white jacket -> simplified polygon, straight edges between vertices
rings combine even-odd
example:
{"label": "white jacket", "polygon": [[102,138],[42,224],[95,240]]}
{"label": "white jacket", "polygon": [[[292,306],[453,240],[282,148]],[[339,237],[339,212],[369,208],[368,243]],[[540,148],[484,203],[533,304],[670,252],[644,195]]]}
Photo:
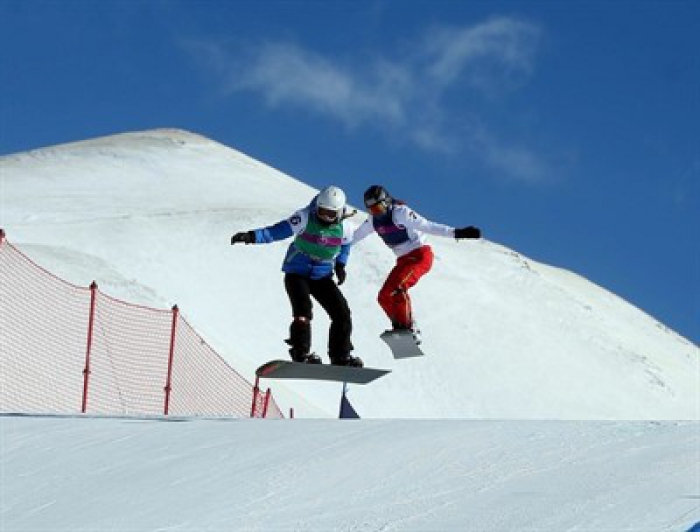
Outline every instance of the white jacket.
{"label": "white jacket", "polygon": [[[394,204],[391,210],[391,221],[385,225],[390,231],[393,225],[398,231],[405,230],[405,236],[395,243],[390,244],[385,238],[385,243],[393,250],[397,257],[405,255],[426,244],[425,233],[443,237],[454,237],[455,228],[453,227],[429,221],[405,205],[401,204]],[[356,229],[352,237],[352,245],[356,244],[375,231],[374,217],[370,215],[361,226]]]}

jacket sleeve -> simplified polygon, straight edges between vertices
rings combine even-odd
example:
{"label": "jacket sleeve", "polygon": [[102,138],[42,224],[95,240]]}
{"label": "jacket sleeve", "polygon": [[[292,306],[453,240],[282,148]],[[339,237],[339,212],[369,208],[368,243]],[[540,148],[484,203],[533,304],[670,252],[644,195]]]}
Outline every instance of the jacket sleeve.
{"label": "jacket sleeve", "polygon": [[347,264],[349,257],[351,245],[349,244],[343,244],[341,247],[340,253],[339,254],[336,258],[336,262],[345,265]]}
{"label": "jacket sleeve", "polygon": [[343,221],[343,234],[341,247],[339,255],[336,258],[336,263],[339,263],[343,265],[346,265],[348,261],[351,247],[354,244],[353,239],[354,230],[352,225],[348,221]]}
{"label": "jacket sleeve", "polygon": [[287,239],[293,235],[299,233],[306,225],[308,214],[304,209],[297,211],[288,218],[280,221],[270,226],[254,230],[256,244],[265,244]]}
{"label": "jacket sleeve", "polygon": [[402,206],[396,209],[394,221],[399,225],[401,225],[409,229],[437,236],[448,237],[454,237],[454,227],[449,226],[433,222],[425,218],[406,206]]}
{"label": "jacket sleeve", "polygon": [[289,221],[283,220],[273,225],[259,229],[254,230],[255,236],[255,244],[265,244],[286,239],[294,234]]}
{"label": "jacket sleeve", "polygon": [[370,234],[375,231],[374,226],[372,222],[372,218],[368,217],[354,232],[351,237],[351,241],[353,245],[358,243]]}

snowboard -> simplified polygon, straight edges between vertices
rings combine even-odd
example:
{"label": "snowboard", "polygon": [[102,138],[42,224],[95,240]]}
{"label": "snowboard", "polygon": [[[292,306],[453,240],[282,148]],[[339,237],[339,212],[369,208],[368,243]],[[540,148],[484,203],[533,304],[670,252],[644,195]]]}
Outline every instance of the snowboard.
{"label": "snowboard", "polygon": [[424,354],[420,347],[416,342],[410,330],[387,330],[379,336],[390,348],[395,359],[399,359],[424,356]]}
{"label": "snowboard", "polygon": [[343,382],[357,384],[367,384],[389,373],[390,370],[331,365],[327,364],[313,364],[301,363],[284,360],[272,360],[260,366],[256,371],[256,376],[263,378],[284,379],[299,379]]}

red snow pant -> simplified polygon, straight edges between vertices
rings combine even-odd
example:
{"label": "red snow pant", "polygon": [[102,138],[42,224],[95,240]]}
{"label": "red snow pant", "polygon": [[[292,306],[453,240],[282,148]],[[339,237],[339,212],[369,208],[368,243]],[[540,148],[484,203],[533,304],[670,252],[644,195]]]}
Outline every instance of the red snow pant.
{"label": "red snow pant", "polygon": [[430,246],[426,245],[398,258],[396,265],[390,273],[378,295],[378,302],[385,312],[395,327],[410,327],[412,323],[412,314],[411,301],[407,290],[414,286],[422,276],[426,274],[431,269],[434,255]]}

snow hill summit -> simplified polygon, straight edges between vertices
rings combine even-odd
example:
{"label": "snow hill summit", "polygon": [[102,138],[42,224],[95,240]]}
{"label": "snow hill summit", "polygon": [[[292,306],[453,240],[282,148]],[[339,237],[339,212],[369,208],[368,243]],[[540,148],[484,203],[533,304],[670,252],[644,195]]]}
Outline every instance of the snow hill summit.
{"label": "snow hill summit", "polygon": [[[427,357],[395,361],[378,336],[387,323],[375,300],[377,291],[395,259],[376,238],[369,238],[353,249],[343,290],[353,310],[355,351],[369,366],[393,370],[390,375],[367,386],[350,386],[349,395],[357,411],[365,418],[582,419],[700,419],[700,357],[698,347],[621,298],[571,272],[536,262],[520,253],[487,240],[457,245],[449,239],[430,238],[436,257],[432,272],[412,291]],[[279,269],[288,242],[264,246],[231,247],[228,242],[233,231],[264,226],[282,219],[309,202],[317,190],[235,150],[198,135],[179,130],[155,130],[110,136],[0,157],[3,193],[1,222],[9,240],[39,264],[72,283],[87,286],[95,279],[104,292],[130,301],[165,308],[177,304],[193,326],[239,372],[250,380],[256,367],[269,359],[286,357],[284,340],[291,316]],[[282,407],[294,406],[297,416],[336,417],[339,391],[337,383],[289,381],[269,383]],[[324,355],[328,321],[320,311],[314,319],[314,350]]]}

